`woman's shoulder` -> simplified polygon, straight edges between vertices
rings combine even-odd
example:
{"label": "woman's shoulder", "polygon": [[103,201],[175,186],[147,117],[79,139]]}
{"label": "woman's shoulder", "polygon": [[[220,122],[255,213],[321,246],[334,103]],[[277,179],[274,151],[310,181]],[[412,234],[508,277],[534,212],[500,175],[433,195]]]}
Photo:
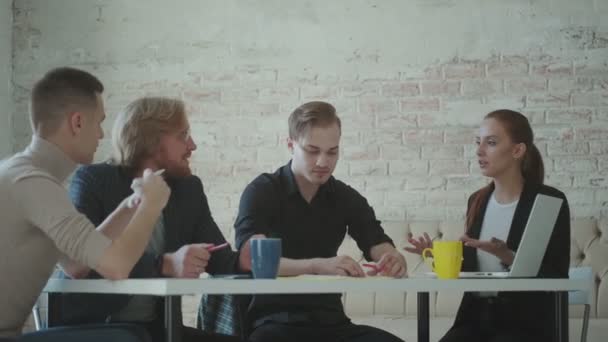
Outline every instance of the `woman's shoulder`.
{"label": "woman's shoulder", "polygon": [[472,201],[476,198],[482,189],[478,189],[478,190],[469,195],[467,202],[469,206],[470,205]]}
{"label": "woman's shoulder", "polygon": [[470,195],[468,199],[468,204],[470,205],[474,199],[475,199],[479,196],[487,197],[494,189],[494,187],[493,183],[491,183],[477,190]]}
{"label": "woman's shoulder", "polygon": [[556,188],[545,184],[543,184],[538,187],[537,193],[555,197],[566,199],[566,197],[564,193]]}

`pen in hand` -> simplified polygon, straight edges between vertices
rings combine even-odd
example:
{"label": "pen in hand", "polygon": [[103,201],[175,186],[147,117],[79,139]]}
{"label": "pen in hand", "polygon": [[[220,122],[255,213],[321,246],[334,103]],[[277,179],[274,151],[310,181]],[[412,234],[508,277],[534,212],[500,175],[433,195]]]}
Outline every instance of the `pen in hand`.
{"label": "pen in hand", "polygon": [[374,270],[375,272],[379,274],[381,271],[382,273],[383,268],[378,267],[377,264],[369,263],[363,263],[362,266],[370,268]]}
{"label": "pen in hand", "polygon": [[207,249],[209,252],[213,252],[227,247],[229,246],[229,243],[228,242],[218,245],[211,245],[207,247]]}
{"label": "pen in hand", "polygon": [[[140,203],[141,202],[141,198],[137,192],[137,190],[128,198],[127,203],[127,207],[129,208],[133,208],[137,207]],[[165,169],[160,169],[153,172],[154,175],[161,176],[165,171]],[[133,185],[131,185],[137,187],[139,186],[141,182],[141,178],[138,178],[133,181]]]}

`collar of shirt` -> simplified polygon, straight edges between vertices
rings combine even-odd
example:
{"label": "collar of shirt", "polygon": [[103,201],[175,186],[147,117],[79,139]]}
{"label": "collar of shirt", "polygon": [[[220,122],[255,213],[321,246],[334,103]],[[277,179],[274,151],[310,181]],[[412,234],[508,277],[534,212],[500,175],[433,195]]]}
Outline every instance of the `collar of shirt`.
{"label": "collar of shirt", "polygon": [[[130,184],[136,177],[136,172],[134,168],[116,163],[112,159],[108,159],[105,163],[110,165],[117,166],[120,177]],[[170,196],[172,196],[177,187],[180,182],[184,183],[186,179],[194,176],[177,177],[173,177],[166,172],[163,174],[163,178],[171,190],[172,191]],[[142,174],[138,174],[140,178]],[[189,184],[188,182],[184,184]]]}
{"label": "collar of shirt", "polygon": [[[293,196],[296,194],[300,194],[300,192],[291,167],[292,162],[291,159],[288,163],[279,169],[279,173],[278,175],[280,179],[282,184],[284,184],[286,190],[289,197]],[[321,185],[318,190],[313,199],[321,195],[330,196],[334,194],[336,189],[335,182],[335,178],[331,175],[327,182]]]}
{"label": "collar of shirt", "polygon": [[40,137],[33,135],[32,140],[26,151],[31,155],[34,162],[46,170],[54,177],[61,182],[64,182],[72,172],[76,169],[77,165],[64,151],[54,144]]}

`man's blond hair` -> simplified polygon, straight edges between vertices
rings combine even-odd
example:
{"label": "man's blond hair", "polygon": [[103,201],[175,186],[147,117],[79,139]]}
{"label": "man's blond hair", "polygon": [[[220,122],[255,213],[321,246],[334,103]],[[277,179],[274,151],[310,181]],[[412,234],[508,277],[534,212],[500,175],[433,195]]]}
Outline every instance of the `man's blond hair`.
{"label": "man's blond hair", "polygon": [[335,107],[327,102],[317,101],[313,101],[301,105],[292,112],[288,120],[289,133],[289,137],[294,140],[298,140],[302,137],[313,127],[326,127],[336,123],[341,130],[341,122],[338,116],[337,116]]}
{"label": "man's blond hair", "polygon": [[114,149],[113,162],[134,169],[140,168],[143,160],[154,154],[158,148],[162,134],[168,133],[179,128],[186,119],[185,104],[179,99],[160,97],[143,97],[132,102],[116,117],[112,132],[112,142]]}

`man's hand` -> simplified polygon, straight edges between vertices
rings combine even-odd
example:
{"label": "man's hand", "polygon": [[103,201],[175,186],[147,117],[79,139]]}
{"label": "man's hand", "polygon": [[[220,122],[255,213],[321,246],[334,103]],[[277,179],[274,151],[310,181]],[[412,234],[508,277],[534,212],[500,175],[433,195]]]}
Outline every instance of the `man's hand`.
{"label": "man's hand", "polygon": [[403,255],[393,248],[393,250],[388,252],[384,253],[376,265],[376,268],[371,270],[367,272],[368,275],[373,276],[379,274],[383,276],[387,276],[397,278],[401,278],[405,276],[407,271],[407,266],[406,261]]}
{"label": "man's hand", "polygon": [[383,242],[374,246],[370,249],[370,258],[376,262],[376,267],[367,275],[377,275],[377,274],[394,277],[401,277],[405,276],[407,269],[406,261],[403,255],[395,248],[393,244],[387,242]]}
{"label": "man's hand", "polygon": [[251,245],[250,243],[251,239],[258,238],[265,238],[266,236],[262,234],[255,234],[248,240],[243,245],[240,250],[239,259],[239,267],[241,271],[243,271],[247,272],[251,271]]}
{"label": "man's hand", "polygon": [[465,235],[461,239],[465,246],[476,248],[486,252],[495,256],[505,265],[511,265],[513,262],[515,254],[514,252],[510,250],[505,242],[499,239],[493,237],[490,241],[484,240],[472,239]]}
{"label": "man's hand", "polygon": [[147,200],[153,204],[160,205],[161,209],[165,207],[169,198],[170,190],[168,186],[162,177],[164,169],[153,171],[150,169],[145,169],[141,178],[135,178],[132,182],[131,187],[134,192],[131,196],[128,197],[125,203],[128,208],[135,208],[140,204],[142,200]]}
{"label": "man's hand", "polygon": [[202,243],[197,244],[191,244],[182,246],[181,248],[174,253],[166,253],[163,257],[162,274],[166,276],[177,278],[198,278],[200,274],[205,272],[210,256],[209,247],[213,246],[212,244]]}
{"label": "man's hand", "polygon": [[331,258],[320,258],[312,260],[312,270],[314,274],[333,275],[337,275],[359,277],[364,277],[365,273],[359,264],[355,260],[348,256],[338,256]]}

